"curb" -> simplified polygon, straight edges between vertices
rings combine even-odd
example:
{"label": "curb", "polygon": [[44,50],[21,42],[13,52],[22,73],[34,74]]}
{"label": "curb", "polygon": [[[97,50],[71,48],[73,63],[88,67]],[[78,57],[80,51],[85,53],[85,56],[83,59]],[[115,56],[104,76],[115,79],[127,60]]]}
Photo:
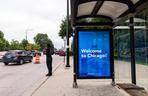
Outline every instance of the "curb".
{"label": "curb", "polygon": [[[26,89],[26,93],[25,91],[22,96],[32,96],[44,83],[51,77],[45,77],[44,75],[43,79],[39,80],[39,82],[35,83],[32,87],[27,90]],[[53,70],[53,73],[59,68],[62,64],[58,64]]]}

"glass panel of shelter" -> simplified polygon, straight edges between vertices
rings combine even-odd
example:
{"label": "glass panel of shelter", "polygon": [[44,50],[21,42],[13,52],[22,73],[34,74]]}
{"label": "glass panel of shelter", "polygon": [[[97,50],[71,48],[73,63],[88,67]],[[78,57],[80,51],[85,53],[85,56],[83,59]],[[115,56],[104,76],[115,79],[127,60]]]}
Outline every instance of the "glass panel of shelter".
{"label": "glass panel of shelter", "polygon": [[148,74],[147,76],[148,70],[148,28],[147,30],[148,26],[148,7],[147,9],[143,11],[137,15],[136,16],[136,17],[141,19],[145,22],[136,23],[136,25],[143,26],[144,26],[146,27],[138,30],[135,30],[135,51],[136,65],[137,81],[137,83],[138,85],[144,87],[147,91],[148,89]]}
{"label": "glass panel of shelter", "polygon": [[[121,83],[131,83],[131,73],[130,54],[131,53],[130,50],[130,36],[129,34],[130,32],[128,27],[124,28],[126,27],[121,26],[120,28],[118,27],[114,29],[114,54],[115,70],[116,82]],[[129,25],[127,24],[122,24],[125,25]]]}
{"label": "glass panel of shelter", "polygon": [[[147,76],[148,70],[148,28],[148,9],[147,9],[135,16],[136,17],[135,22],[135,30],[134,34],[135,38],[135,51],[136,69],[136,73],[137,85],[138,85],[145,88],[147,91],[148,89],[148,74]],[[121,26],[116,27],[114,30],[114,48],[115,66],[115,70],[116,82],[126,82],[130,83],[131,81],[131,76],[130,69],[131,71],[130,56],[130,42],[129,29],[128,24],[129,20],[127,20],[126,23],[121,24]]]}

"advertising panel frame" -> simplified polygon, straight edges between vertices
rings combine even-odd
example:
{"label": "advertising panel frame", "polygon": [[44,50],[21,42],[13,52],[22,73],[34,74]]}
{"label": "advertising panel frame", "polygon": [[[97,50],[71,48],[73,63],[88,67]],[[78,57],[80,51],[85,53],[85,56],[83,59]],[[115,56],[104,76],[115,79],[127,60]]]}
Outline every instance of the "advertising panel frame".
{"label": "advertising panel frame", "polygon": [[[113,52],[113,41],[112,32],[113,34],[112,30],[108,29],[87,29],[79,28],[80,27],[76,28],[75,32],[75,36],[74,40],[75,44],[75,53],[77,54],[74,54],[75,59],[73,60],[75,60],[74,67],[74,71],[76,75],[76,78],[79,79],[112,79],[113,82],[114,80],[114,67]],[[79,73],[79,32],[81,31],[85,31],[86,32],[91,31],[95,31],[99,32],[108,31],[109,33],[109,42],[110,56],[110,76],[106,76],[94,77],[81,77]]]}

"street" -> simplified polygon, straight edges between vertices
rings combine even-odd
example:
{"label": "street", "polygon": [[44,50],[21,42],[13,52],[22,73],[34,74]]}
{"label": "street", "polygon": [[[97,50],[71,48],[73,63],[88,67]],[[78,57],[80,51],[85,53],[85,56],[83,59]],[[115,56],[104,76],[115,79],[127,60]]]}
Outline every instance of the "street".
{"label": "street", "polygon": [[[34,64],[34,60],[32,63],[26,63],[22,65],[12,64],[11,64],[7,66],[5,66],[1,61],[0,64],[0,96],[20,96],[27,90],[39,81],[47,74],[46,59],[45,55],[42,55],[41,58],[41,64]],[[59,64],[63,63],[63,57],[61,57],[57,55],[53,55],[53,71]]]}

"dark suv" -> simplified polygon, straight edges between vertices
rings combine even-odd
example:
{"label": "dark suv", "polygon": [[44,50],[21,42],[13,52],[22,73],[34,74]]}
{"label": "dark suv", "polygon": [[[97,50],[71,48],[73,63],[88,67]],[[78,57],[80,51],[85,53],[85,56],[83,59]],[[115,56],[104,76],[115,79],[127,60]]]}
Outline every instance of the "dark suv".
{"label": "dark suv", "polygon": [[12,52],[8,52],[4,55],[2,60],[5,65],[8,65],[10,63],[15,63],[22,64],[27,61],[32,62],[32,58],[34,57],[32,57],[30,52],[26,51],[10,51]]}

